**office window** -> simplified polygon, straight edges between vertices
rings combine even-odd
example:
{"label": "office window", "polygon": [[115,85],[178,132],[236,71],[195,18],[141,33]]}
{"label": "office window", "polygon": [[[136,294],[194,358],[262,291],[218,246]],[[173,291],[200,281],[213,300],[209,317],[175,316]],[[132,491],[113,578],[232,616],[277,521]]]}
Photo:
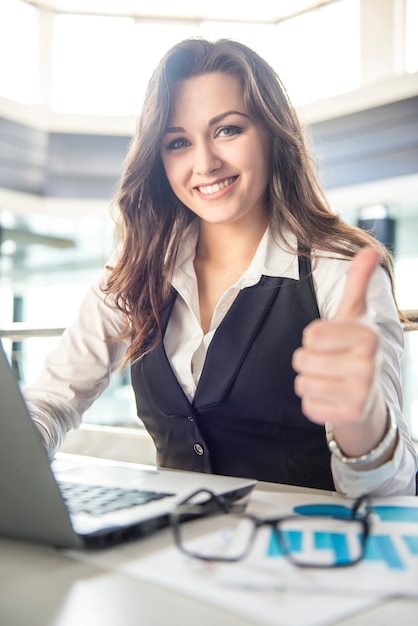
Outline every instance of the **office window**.
{"label": "office window", "polygon": [[405,67],[406,71],[412,73],[418,71],[418,0],[407,0],[406,9],[405,57]]}
{"label": "office window", "polygon": [[142,103],[146,85],[154,68],[161,57],[168,48],[180,39],[198,34],[197,27],[164,23],[136,23],[132,18],[74,15],[63,14],[55,17],[53,51],[54,49],[52,104],[53,111],[103,115],[126,115],[137,114]]}
{"label": "office window", "polygon": [[360,13],[359,0],[342,0],[282,22],[277,27],[275,38],[276,42],[275,48],[276,52],[275,68],[283,81],[294,104],[300,105],[353,90],[360,86]]}
{"label": "office window", "polygon": [[136,23],[130,18],[58,14],[54,22],[52,107],[55,111],[94,114],[136,114],[140,108],[147,83],[154,68],[164,53],[177,42],[187,37],[201,35],[213,40],[223,37],[236,39],[252,47],[275,68],[286,86],[294,103],[301,104],[358,88],[360,79],[359,0],[341,0],[274,25],[206,21],[198,24],[140,21]]}
{"label": "office window", "polygon": [[87,114],[108,115],[122,115],[131,113],[133,99],[138,78],[132,72],[134,49],[133,43],[134,20],[130,18],[121,18],[61,14],[54,18],[52,97],[52,107],[55,111]]}
{"label": "office window", "polygon": [[26,104],[35,104],[39,99],[39,48],[38,11],[32,6],[19,0],[1,0],[0,7],[0,95],[7,98]]}
{"label": "office window", "polygon": [[294,18],[285,20],[277,25],[207,22],[201,24],[201,34],[212,39],[223,37],[236,39],[253,48],[272,65],[282,80],[294,104],[299,105],[329,97],[355,89],[360,86],[360,13],[358,0],[341,0],[329,5],[306,12]]}

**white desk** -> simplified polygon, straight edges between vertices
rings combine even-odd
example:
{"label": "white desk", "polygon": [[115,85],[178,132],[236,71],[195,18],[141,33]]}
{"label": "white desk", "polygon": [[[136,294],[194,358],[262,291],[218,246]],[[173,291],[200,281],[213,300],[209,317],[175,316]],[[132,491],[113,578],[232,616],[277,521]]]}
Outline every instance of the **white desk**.
{"label": "white desk", "polygon": [[[0,539],[0,626],[164,626],[256,626],[258,622],[247,620],[224,609],[195,599],[189,596],[116,572],[109,571],[74,559],[58,551],[42,546]],[[418,599],[397,599],[386,602],[371,610],[337,623],[346,626],[416,626],[418,622]],[[155,550],[172,544],[171,530],[166,529],[148,538],[130,544],[137,554],[151,555]],[[277,486],[277,490],[292,488]],[[257,488],[267,488],[261,483]]]}

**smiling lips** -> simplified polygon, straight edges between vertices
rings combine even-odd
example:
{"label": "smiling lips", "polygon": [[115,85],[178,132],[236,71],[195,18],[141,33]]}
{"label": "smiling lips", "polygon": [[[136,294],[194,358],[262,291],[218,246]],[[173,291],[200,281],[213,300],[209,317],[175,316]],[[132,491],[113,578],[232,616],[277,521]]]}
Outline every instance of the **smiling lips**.
{"label": "smiling lips", "polygon": [[199,192],[204,195],[210,195],[220,191],[226,187],[230,186],[239,176],[233,176],[235,177],[228,178],[217,183],[210,185],[205,186],[201,186],[195,187]]}

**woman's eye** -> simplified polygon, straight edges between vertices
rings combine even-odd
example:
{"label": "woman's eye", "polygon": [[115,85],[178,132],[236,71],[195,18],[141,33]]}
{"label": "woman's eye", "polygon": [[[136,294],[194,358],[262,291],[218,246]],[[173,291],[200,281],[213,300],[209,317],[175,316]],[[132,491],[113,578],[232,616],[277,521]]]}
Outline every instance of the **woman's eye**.
{"label": "woman's eye", "polygon": [[186,139],[180,138],[176,138],[167,145],[167,150],[178,150],[183,148],[190,144],[189,143]]}
{"label": "woman's eye", "polygon": [[242,133],[242,128],[241,128],[237,126],[229,125],[231,126],[226,126],[219,129],[217,135],[223,137],[229,137]]}

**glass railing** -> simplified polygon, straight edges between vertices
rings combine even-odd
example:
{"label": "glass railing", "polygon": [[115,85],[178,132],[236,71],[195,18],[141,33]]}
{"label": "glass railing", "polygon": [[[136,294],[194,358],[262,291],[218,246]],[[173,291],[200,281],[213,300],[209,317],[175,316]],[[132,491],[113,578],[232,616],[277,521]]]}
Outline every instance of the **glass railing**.
{"label": "glass railing", "polygon": [[[34,381],[40,372],[46,355],[56,347],[64,328],[58,327],[30,326],[24,323],[13,323],[7,326],[0,327],[0,337],[13,369],[22,388]],[[130,380],[129,369],[116,373],[109,386],[85,413],[83,417],[84,423],[108,426],[138,427],[143,428],[142,422],[137,418],[135,399]]]}

